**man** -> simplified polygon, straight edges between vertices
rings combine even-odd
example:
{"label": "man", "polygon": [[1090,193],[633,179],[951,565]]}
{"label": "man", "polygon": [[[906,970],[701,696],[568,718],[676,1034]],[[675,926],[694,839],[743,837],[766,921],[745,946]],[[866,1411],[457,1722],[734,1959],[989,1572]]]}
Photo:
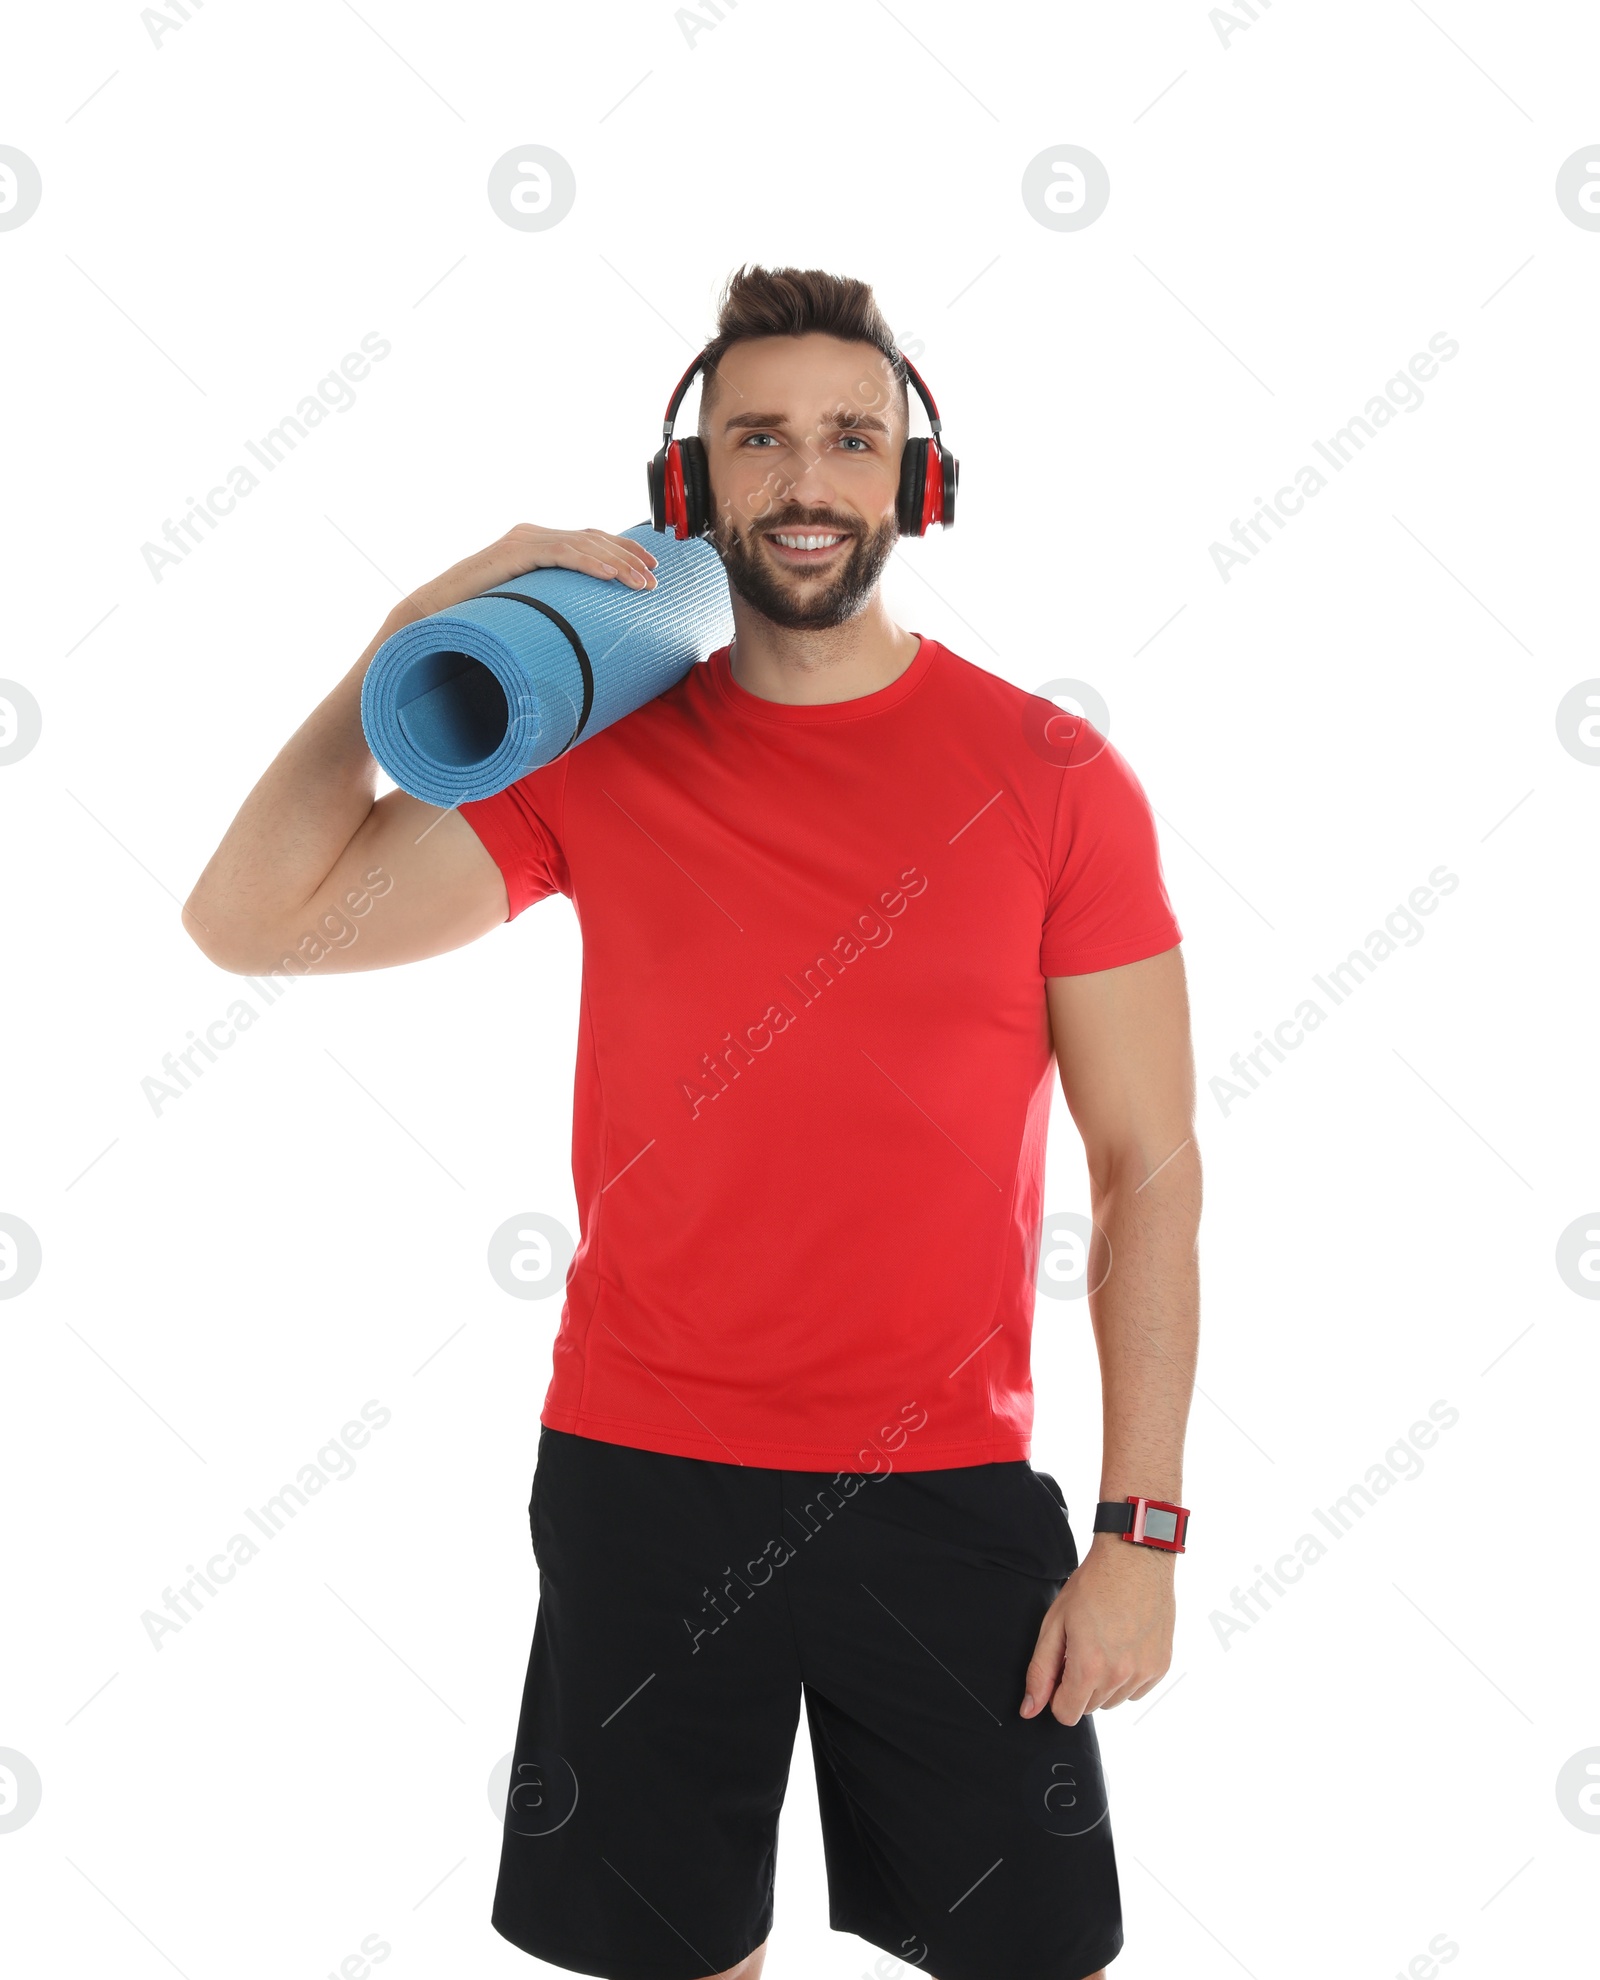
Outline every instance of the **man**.
{"label": "man", "polygon": [[[303,931],[355,894],[368,902],[359,937],[317,968],[387,967],[462,945],[559,890],[577,907],[585,943],[572,1154],[582,1238],[569,1272],[529,1511],[542,1592],[508,1795],[494,1926],[538,1958],[616,1980],[758,1979],[771,1922],[777,1823],[803,1694],[816,1763],[833,1923],[938,1980],[1090,1980],[1123,1944],[1108,1808],[1091,1713],[1146,1694],[1169,1668],[1174,1608],[1172,1555],[1099,1530],[1081,1566],[1059,1487],[1032,1467],[1029,1353],[1051,1081],[1056,1070],[1087,1151],[1097,1235],[1088,1262],[1105,1408],[1101,1500],[1177,1502],[1195,1350],[1198,1178],[1184,974],[1147,802],[1124,759],[1092,727],[893,621],[877,584],[898,532],[896,498],[910,415],[903,364],[866,285],[814,271],[754,269],[730,280],[703,368],[701,415],[713,539],[730,579],[735,639],[671,690],[493,797],[446,814],[376,785],[357,710],[362,673],[389,632],[531,569],[556,564],[649,591],[654,558],[626,537],[523,526],[409,597],[252,791],[189,900],[186,925],[216,963],[240,973],[292,968]],[[1050,549],[1018,513],[1016,581]]]}

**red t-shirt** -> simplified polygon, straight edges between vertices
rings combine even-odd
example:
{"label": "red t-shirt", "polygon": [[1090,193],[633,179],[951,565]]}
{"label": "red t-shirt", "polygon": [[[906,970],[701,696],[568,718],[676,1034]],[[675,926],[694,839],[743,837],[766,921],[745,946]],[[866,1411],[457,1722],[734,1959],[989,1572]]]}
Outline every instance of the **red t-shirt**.
{"label": "red t-shirt", "polygon": [[569,1271],[542,1423],[602,1441],[749,1466],[834,1471],[957,1467],[1029,1456],[1033,1406],[1029,1356],[1054,1062],[1044,979],[1122,966],[1179,944],[1147,799],[1124,758],[1091,726],[924,638],[906,671],[878,692],[830,704],[778,705],[739,685],[721,648],[673,688],[490,799],[459,806],[504,875],[512,917],[556,890],[573,900],[584,944],[571,1154],[581,1237]]}

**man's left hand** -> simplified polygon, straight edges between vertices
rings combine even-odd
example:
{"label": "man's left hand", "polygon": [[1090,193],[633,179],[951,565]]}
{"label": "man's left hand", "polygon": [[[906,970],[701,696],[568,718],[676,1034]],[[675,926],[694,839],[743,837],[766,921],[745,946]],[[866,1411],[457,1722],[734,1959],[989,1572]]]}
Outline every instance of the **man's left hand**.
{"label": "man's left hand", "polygon": [[1170,1667],[1175,1617],[1173,1555],[1131,1544],[1113,1535],[1098,1537],[1045,1616],[1027,1673],[1021,1716],[1034,1717],[1047,1706],[1063,1725],[1076,1725],[1083,1714],[1142,1697],[1158,1683]]}

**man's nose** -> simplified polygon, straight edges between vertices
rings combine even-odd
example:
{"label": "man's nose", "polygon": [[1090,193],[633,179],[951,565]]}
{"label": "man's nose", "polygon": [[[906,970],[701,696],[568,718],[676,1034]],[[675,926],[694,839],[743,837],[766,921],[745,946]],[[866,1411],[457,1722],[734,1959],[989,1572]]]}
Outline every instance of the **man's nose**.
{"label": "man's nose", "polygon": [[790,500],[815,507],[829,506],[837,497],[830,456],[816,434],[801,436],[786,465],[786,492]]}

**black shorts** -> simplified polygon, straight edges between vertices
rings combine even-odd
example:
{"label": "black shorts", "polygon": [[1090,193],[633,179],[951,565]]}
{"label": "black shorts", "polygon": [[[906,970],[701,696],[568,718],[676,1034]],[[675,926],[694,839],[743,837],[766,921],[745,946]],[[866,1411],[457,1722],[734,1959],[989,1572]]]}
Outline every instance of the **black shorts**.
{"label": "black shorts", "polygon": [[1039,1624],[1078,1557],[1059,1486],[1023,1461],[864,1476],[757,1468],[633,1449],[542,1428],[529,1514],[541,1593],[513,1760],[492,1924],[510,1942],[553,1965],[614,1980],[701,1980],[735,1965],[770,1934],[779,1814],[804,1693],[816,1773],[833,1929],[855,1934],[939,1980],[1083,1980],[1122,1948],[1119,1889],[1093,1716],[1065,1728],[1047,1711],[1025,1721],[1018,1711]]}

